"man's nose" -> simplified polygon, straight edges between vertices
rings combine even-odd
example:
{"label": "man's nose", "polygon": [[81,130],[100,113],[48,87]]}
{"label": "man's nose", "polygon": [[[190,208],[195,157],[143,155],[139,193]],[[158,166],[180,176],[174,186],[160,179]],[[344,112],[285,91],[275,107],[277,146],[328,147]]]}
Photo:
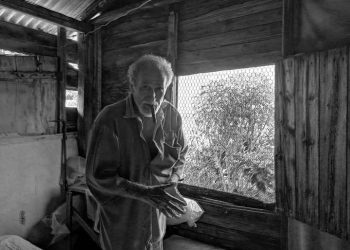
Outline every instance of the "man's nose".
{"label": "man's nose", "polygon": [[156,94],[154,89],[153,88],[151,94],[152,92],[152,96],[153,100],[156,100]]}

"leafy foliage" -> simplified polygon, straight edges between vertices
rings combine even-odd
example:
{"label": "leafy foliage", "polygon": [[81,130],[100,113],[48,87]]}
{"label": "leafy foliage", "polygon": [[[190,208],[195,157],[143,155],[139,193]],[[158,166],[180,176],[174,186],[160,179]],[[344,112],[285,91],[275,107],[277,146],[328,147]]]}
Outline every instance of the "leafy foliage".
{"label": "leafy foliage", "polygon": [[202,86],[199,94],[194,101],[194,114],[195,128],[189,139],[190,149],[187,158],[185,176],[186,183],[228,192],[235,192],[247,196],[259,199],[265,202],[274,202],[275,197],[274,174],[274,162],[273,158],[274,144],[273,138],[274,128],[274,102],[273,87],[269,78],[264,72],[256,72],[248,76],[242,72],[220,80],[212,80]]}

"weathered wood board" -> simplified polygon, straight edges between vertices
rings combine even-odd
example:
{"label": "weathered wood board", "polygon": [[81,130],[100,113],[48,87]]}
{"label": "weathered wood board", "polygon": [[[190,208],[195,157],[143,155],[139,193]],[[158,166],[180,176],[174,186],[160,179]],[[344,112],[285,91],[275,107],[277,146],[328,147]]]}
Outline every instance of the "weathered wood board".
{"label": "weathered wood board", "polygon": [[[265,65],[274,63],[281,58],[282,40],[282,0],[239,0],[235,1],[225,0],[219,1],[189,0],[177,3],[175,8],[178,15],[178,25],[176,71],[178,75],[183,75]],[[167,57],[168,41],[168,27],[170,11],[166,6],[138,12],[111,24],[102,30],[102,63],[103,67],[102,80],[102,107],[123,98],[127,95],[129,85],[126,75],[127,68],[133,61],[143,54],[148,53]]]}
{"label": "weathered wood board", "polygon": [[183,75],[224,70],[273,64],[281,57],[282,39],[282,2],[277,0],[270,0],[258,1],[254,0],[242,1],[201,1],[186,1],[179,8],[179,39],[178,74]]}
{"label": "weathered wood board", "polygon": [[284,9],[285,16],[284,19],[284,54],[285,57],[300,53],[320,51],[348,45],[350,41],[350,30],[349,26],[350,18],[350,2],[347,0],[325,0],[321,1],[315,0],[285,0]]}
{"label": "weathered wood board", "polygon": [[0,114],[2,118],[0,121],[0,134],[11,134],[13,133],[25,135],[40,134],[50,134],[55,133],[57,123],[55,122],[57,109],[56,102],[57,84],[55,72],[57,65],[56,58],[42,57],[37,58],[32,56],[26,57],[20,57],[0,56]]}
{"label": "weathered wood board", "polygon": [[[349,62],[349,46],[337,49],[292,57],[283,60],[282,71],[276,71],[278,75],[276,84],[281,93],[278,99],[281,105],[276,106],[279,116],[284,118],[277,129],[281,135],[277,141],[276,147],[282,149],[281,160],[276,161],[279,170],[277,178],[282,178],[277,181],[277,199],[286,215],[301,221],[321,230],[335,235],[343,239],[349,239],[350,230],[349,223],[349,177],[350,167],[348,157],[350,145],[348,140],[349,128],[349,114],[348,110],[349,104],[348,87],[350,67]],[[285,172],[285,176],[279,174]]]}

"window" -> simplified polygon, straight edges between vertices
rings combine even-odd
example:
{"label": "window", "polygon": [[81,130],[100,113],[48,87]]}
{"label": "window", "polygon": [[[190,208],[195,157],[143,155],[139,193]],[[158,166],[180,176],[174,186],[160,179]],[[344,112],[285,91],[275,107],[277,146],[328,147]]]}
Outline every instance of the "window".
{"label": "window", "polygon": [[268,66],[200,74],[178,77],[178,109],[182,116],[184,133],[189,144],[189,151],[187,155],[185,170],[185,179],[184,183],[232,193],[234,192],[270,203],[275,201],[274,166],[274,66]]}
{"label": "window", "polygon": [[78,91],[76,90],[68,90],[67,88],[66,93],[66,100],[65,107],[76,108],[77,108],[78,100]]}

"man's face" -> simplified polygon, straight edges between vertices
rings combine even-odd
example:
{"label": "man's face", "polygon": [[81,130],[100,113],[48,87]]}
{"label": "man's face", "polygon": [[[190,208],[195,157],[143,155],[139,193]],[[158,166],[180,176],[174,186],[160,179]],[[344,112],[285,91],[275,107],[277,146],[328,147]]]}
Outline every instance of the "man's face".
{"label": "man's face", "polygon": [[136,105],[138,106],[138,108],[142,115],[149,117],[151,116],[151,110],[148,104],[154,105],[157,112],[159,108],[164,99],[164,97],[166,90],[166,79],[161,73],[158,69],[153,66],[146,66],[141,69],[135,79],[135,83],[132,87],[132,91]]}

